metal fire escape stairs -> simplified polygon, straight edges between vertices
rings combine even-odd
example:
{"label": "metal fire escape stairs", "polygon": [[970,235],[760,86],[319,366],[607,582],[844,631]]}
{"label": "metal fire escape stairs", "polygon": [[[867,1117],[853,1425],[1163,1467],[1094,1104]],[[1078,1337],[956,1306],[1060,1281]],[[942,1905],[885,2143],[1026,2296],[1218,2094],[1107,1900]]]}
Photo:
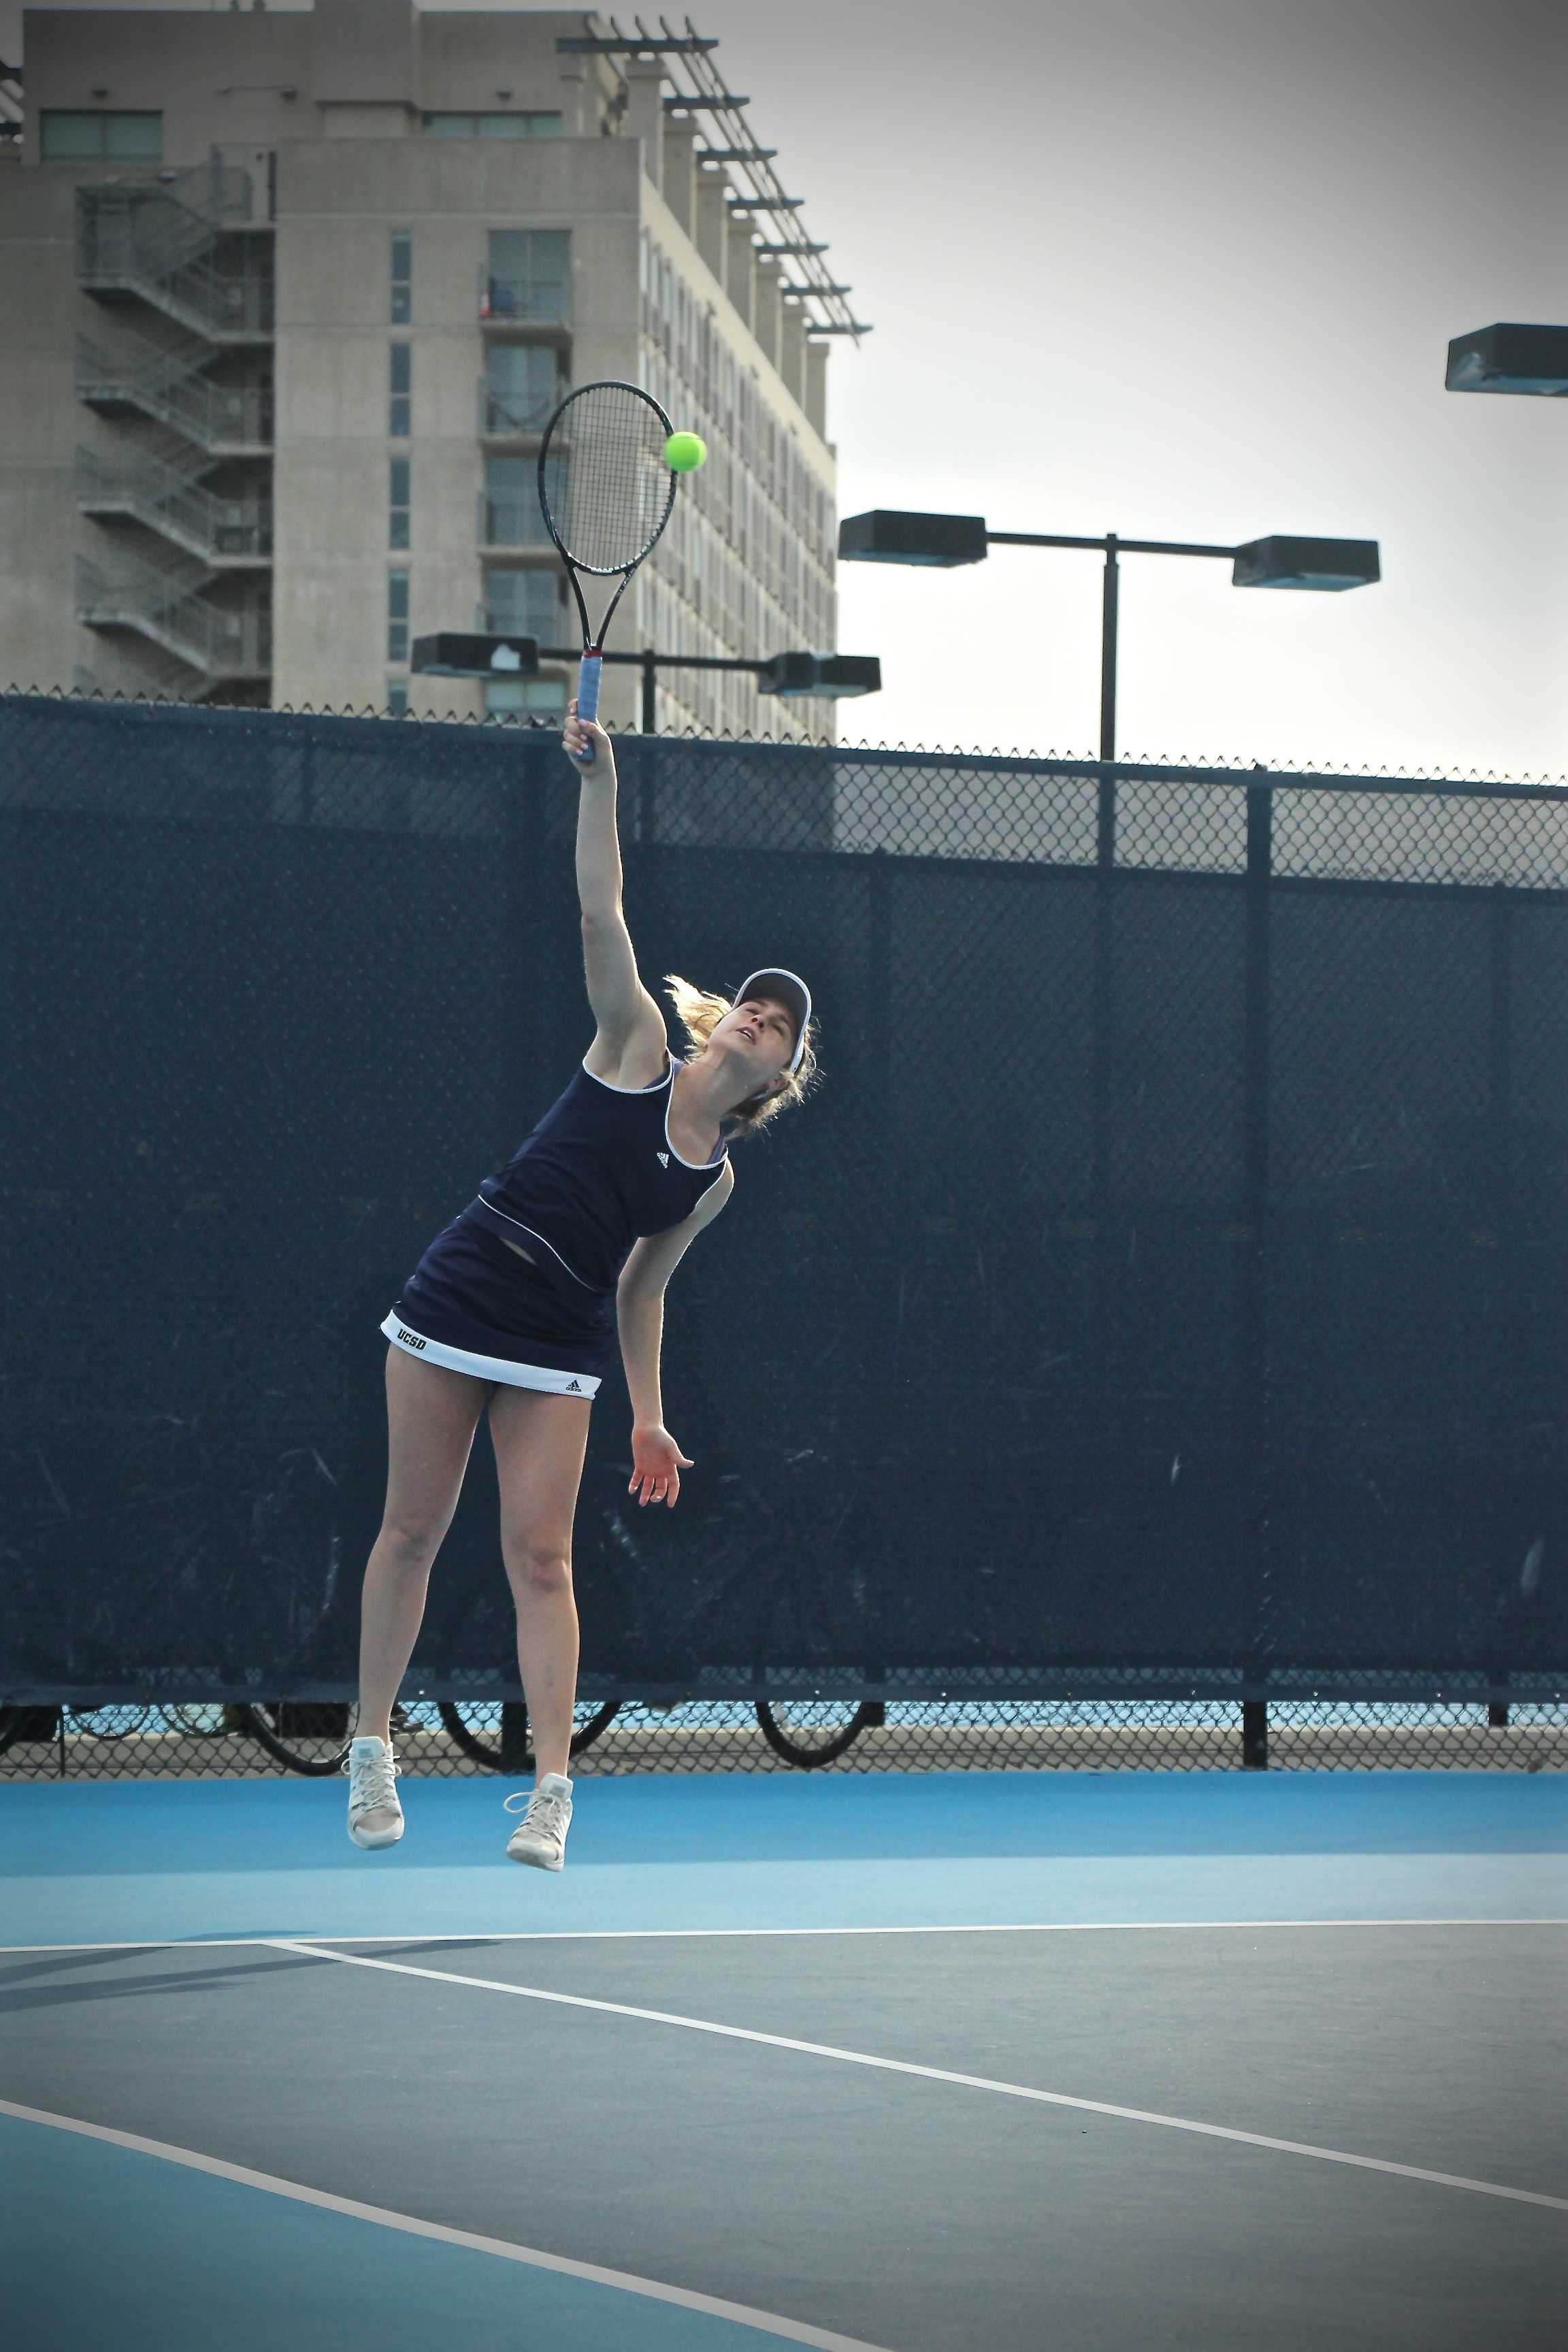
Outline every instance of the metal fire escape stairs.
{"label": "metal fire escape stairs", "polygon": [[[89,629],[132,634],[144,648],[141,666],[153,688],[192,699],[263,687],[271,672],[270,621],[272,399],[269,358],[275,328],[272,224],[257,216],[251,177],[214,157],[210,164],[148,182],[113,182],[77,190],[77,280],[106,313],[106,333],[79,336],[74,373],[78,398],[107,422],[125,426],[109,446],[78,448],[76,479],[78,510],[99,527],[77,562],[77,617]],[[215,493],[208,481],[222,467],[230,482]],[[247,461],[235,488],[234,462]]]}

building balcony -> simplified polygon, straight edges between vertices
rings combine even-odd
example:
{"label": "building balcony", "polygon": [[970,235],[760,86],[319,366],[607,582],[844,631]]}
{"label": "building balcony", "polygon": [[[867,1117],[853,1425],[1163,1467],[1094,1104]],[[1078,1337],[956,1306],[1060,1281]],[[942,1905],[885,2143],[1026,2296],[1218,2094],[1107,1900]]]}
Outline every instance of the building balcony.
{"label": "building balcony", "polygon": [[76,485],[78,510],[100,520],[130,520],[159,533],[174,546],[218,572],[269,565],[272,552],[272,506],[268,494],[221,499],[172,467],[153,462],[114,467],[85,448],[77,449]]}
{"label": "building balcony", "polygon": [[210,689],[219,684],[266,679],[271,671],[271,616],[269,604],[255,597],[243,605],[220,606],[201,592],[202,575],[162,572],[131,559],[119,559],[111,572],[79,556],[76,572],[76,614],[81,625],[99,631],[130,630],[198,673]]}
{"label": "building balcony", "polygon": [[199,341],[171,352],[149,349],[142,355],[109,352],[89,338],[79,337],[77,343],[75,374],[76,396],[100,415],[112,417],[139,414],[173,427],[213,457],[270,456],[274,438],[273,392],[270,383],[231,385],[216,383],[205,372],[214,356],[210,346]]}
{"label": "building balcony", "polygon": [[480,378],[478,386],[478,436],[488,440],[537,439],[571,388],[567,378],[560,375],[546,391],[537,394],[500,392],[486,380]]}
{"label": "building balcony", "polygon": [[497,497],[481,490],[477,499],[477,543],[482,551],[536,555],[542,559],[554,561],[555,551],[546,530],[537,496]]}
{"label": "building balcony", "polygon": [[571,324],[572,295],[568,280],[506,278],[480,271],[477,289],[477,316],[483,329],[501,331],[530,330],[542,337],[568,335]]}

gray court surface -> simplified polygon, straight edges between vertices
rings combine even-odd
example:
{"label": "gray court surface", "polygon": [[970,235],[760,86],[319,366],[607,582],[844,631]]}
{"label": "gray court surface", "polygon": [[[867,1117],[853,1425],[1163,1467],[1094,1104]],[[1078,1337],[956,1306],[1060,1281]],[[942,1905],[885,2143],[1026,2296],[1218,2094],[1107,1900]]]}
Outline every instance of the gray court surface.
{"label": "gray court surface", "polygon": [[[516,1939],[14,1953],[0,1959],[0,2097],[178,2146],[401,2213],[694,2289],[900,2352],[1110,2352],[1110,2347],[1372,2347],[1456,2352],[1493,2340],[1562,2352],[1568,2284],[1568,2208],[1491,2192],[1568,2200],[1568,1930],[1544,1924]],[[855,2063],[849,2053],[984,2079],[991,2088]],[[1175,2127],[1196,2123],[1322,2151],[1316,2154]],[[1456,2177],[1450,2183],[1331,2159],[1330,2153]],[[1139,2112],[1135,2116],[1016,2096],[1028,2090]]]}

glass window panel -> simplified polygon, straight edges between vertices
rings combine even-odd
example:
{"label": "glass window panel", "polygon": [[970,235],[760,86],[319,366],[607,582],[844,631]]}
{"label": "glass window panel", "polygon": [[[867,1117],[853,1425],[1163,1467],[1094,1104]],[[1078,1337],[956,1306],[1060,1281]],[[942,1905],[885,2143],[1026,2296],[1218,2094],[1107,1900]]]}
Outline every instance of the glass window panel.
{"label": "glass window panel", "polygon": [[161,112],[111,112],[101,117],[104,134],[103,154],[108,158],[119,160],[161,161],[163,149]]}
{"label": "glass window panel", "polygon": [[564,715],[568,693],[567,682],[561,678],[512,679],[493,680],[486,682],[485,701],[487,714],[503,718],[552,720]]}
{"label": "glass window panel", "polygon": [[403,571],[394,571],[388,574],[388,609],[390,617],[395,620],[407,620],[409,608],[409,574]]}
{"label": "glass window panel", "polygon": [[392,323],[409,324],[412,310],[412,236],[410,232],[395,232],[391,240],[391,268],[390,316]]}
{"label": "glass window panel", "polygon": [[390,389],[394,394],[407,394],[411,390],[411,345],[405,342],[395,342],[389,345]]}
{"label": "glass window panel", "polygon": [[162,157],[162,114],[154,111],[83,112],[47,110],[40,114],[40,151],[43,160],[97,160],[160,161]]}
{"label": "glass window panel", "polygon": [[408,683],[405,679],[389,679],[386,688],[385,706],[388,715],[397,717],[406,715],[409,691]]}
{"label": "glass window panel", "polygon": [[505,570],[487,566],[483,575],[483,593],[487,629],[496,634],[532,635],[542,644],[563,643],[566,625],[563,607],[564,585],[557,572],[548,570]]}
{"label": "glass window panel", "polygon": [[537,478],[536,463],[531,458],[489,456],[485,460],[486,492],[496,498],[521,498],[535,488]]}
{"label": "glass window panel", "polygon": [[531,458],[487,457],[485,463],[485,542],[494,545],[531,545],[545,543],[546,536],[538,499],[536,461]]}
{"label": "glass window panel", "polygon": [[489,291],[490,317],[526,320],[565,320],[571,315],[571,243],[569,231],[490,231],[489,238]]}
{"label": "glass window panel", "polygon": [[492,425],[504,430],[509,425],[521,427],[545,423],[560,398],[562,388],[557,353],[548,346],[491,342],[486,348],[486,378],[490,398]]}
{"label": "glass window panel", "polygon": [[410,402],[406,395],[394,395],[389,404],[389,437],[407,437],[410,433]]}
{"label": "glass window panel", "polygon": [[99,158],[104,153],[103,116],[46,110],[40,116],[40,152],[44,161]]}
{"label": "glass window panel", "polygon": [[407,457],[393,457],[389,463],[389,490],[390,503],[394,506],[406,506],[409,502],[410,462]]}

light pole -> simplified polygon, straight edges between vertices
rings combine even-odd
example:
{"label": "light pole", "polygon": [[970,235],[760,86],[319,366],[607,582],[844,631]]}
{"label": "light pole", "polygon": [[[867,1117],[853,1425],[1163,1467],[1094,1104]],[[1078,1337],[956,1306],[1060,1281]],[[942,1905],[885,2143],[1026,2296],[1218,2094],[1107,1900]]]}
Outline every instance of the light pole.
{"label": "light pole", "polygon": [[1375,582],[1381,577],[1377,541],[1272,536],[1237,546],[1122,539],[1113,532],[1100,537],[994,531],[981,517],[921,514],[879,509],[846,519],[839,529],[839,559],[949,569],[984,560],[994,544],[1100,551],[1103,557],[1100,760],[1110,764],[1115,757],[1119,578],[1121,558],[1131,552],[1220,558],[1233,562],[1233,585],[1339,591]]}
{"label": "light pole", "polygon": [[1445,386],[1451,392],[1568,397],[1568,327],[1500,322],[1449,341]]}
{"label": "light pole", "polygon": [[[752,674],[760,691],[787,698],[846,698],[879,691],[881,681],[879,658],[795,650],[761,658],[703,656],[668,654],[648,647],[637,651],[604,651],[605,663],[637,667],[641,672],[641,732],[657,734],[657,684],[659,668]],[[536,675],[541,661],[576,662],[581,649],[544,646],[530,636],[447,632],[417,639],[412,647],[411,670],[416,674],[490,679]]]}

